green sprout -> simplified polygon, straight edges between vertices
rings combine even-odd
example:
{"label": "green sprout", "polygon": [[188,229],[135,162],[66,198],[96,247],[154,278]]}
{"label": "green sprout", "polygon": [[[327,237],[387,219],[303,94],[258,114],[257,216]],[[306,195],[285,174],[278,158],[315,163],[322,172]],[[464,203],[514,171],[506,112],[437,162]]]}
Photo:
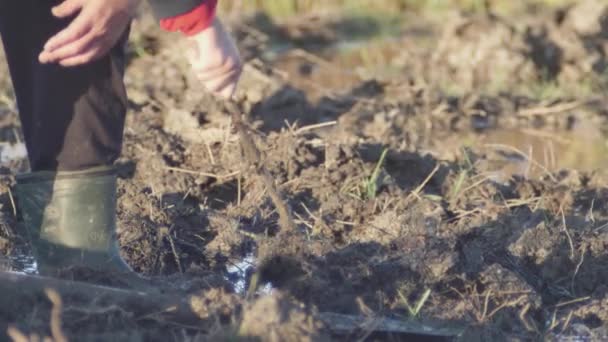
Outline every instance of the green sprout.
{"label": "green sprout", "polygon": [[410,316],[414,318],[418,316],[425,303],[426,303],[431,294],[431,290],[427,289],[420,298],[414,306],[412,307],[406,297],[400,292],[398,292],[399,295],[401,299],[406,307],[408,311]]}
{"label": "green sprout", "polygon": [[379,189],[380,185],[379,179],[382,167],[384,163],[386,156],[388,152],[388,149],[384,149],[376,165],[372,174],[369,179],[365,181],[366,198],[368,199],[375,198]]}

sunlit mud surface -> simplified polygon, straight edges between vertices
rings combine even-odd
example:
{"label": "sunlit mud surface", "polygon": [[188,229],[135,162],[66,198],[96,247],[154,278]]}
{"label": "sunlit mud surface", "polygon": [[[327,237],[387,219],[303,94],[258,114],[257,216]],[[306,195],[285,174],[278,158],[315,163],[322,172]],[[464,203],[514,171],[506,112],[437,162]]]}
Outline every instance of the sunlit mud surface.
{"label": "sunlit mud surface", "polygon": [[[99,336],[104,332],[147,340],[236,340],[247,336],[265,341],[408,340],[401,335],[377,331],[381,317],[411,324],[463,328],[459,341],[605,340],[608,335],[608,144],[608,34],[606,2],[585,0],[570,8],[554,9],[539,7],[515,18],[484,13],[449,15],[440,20],[410,14],[400,27],[384,32],[376,19],[357,20],[337,14],[280,22],[258,14],[228,20],[247,63],[237,98],[247,115],[264,164],[292,212],[296,229],[287,232],[278,225],[278,213],[255,169],[247,167],[224,106],[205,94],[188,72],[174,36],[161,33],[147,15],[134,23],[126,82],[131,100],[122,157],[116,162],[120,170],[118,213],[120,252],[136,272],[152,277],[159,286],[192,293],[200,290],[205,309],[196,325],[130,315],[128,307],[93,305],[66,311],[62,327],[70,337]],[[14,174],[27,170],[14,104],[3,100],[0,105],[0,192],[0,252],[7,257],[13,271],[32,272],[33,262],[12,193]],[[35,296],[19,310],[0,310],[0,322],[16,322],[24,332],[48,331],[50,308],[46,300]],[[344,315],[368,322],[348,334],[336,333],[336,323],[322,319],[326,313]],[[8,74],[2,69],[0,82],[10,100]],[[384,33],[360,34],[370,27]]]}

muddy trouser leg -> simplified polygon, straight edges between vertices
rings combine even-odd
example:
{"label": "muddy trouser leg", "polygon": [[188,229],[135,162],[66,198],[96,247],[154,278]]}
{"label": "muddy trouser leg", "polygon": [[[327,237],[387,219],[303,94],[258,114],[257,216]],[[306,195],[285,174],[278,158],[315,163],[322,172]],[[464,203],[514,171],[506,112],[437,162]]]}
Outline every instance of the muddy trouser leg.
{"label": "muddy trouser leg", "polygon": [[38,62],[38,56],[48,38],[67,26],[70,20],[60,20],[53,17],[50,8],[60,2],[55,0],[0,0],[0,31],[16,95],[24,135],[32,171],[73,171],[112,164],[120,155],[127,102],[123,81],[125,59],[124,48],[126,37],[104,58],[84,66],[67,68],[56,65],[43,65]]}

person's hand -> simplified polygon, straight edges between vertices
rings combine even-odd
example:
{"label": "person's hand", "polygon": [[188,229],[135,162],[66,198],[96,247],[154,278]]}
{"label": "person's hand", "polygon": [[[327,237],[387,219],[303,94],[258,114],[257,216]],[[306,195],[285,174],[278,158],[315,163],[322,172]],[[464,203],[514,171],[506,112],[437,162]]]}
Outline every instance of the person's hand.
{"label": "person's hand", "polygon": [[186,38],[191,47],[187,52],[186,56],[192,68],[194,75],[198,78],[208,91],[217,96],[227,99],[231,98],[235,91],[242,71],[242,63],[238,50],[234,41],[229,34],[224,28],[219,19],[215,18],[210,27],[191,37]]}
{"label": "person's hand", "polygon": [[75,66],[85,64],[96,60],[104,56],[117,42],[125,31],[137,7],[139,0],[64,0],[60,5],[53,7],[52,12],[55,17],[64,18],[76,15],[70,24],[47,41],[38,59],[42,63],[57,63],[63,66]]}

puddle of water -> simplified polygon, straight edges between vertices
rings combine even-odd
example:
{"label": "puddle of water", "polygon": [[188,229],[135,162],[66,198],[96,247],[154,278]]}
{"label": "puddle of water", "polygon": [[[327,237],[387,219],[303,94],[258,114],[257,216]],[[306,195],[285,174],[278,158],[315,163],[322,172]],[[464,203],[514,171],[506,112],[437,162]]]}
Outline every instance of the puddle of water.
{"label": "puddle of water", "polygon": [[[227,267],[228,275],[226,278],[234,286],[235,292],[241,295],[246,295],[248,290],[248,284],[249,276],[255,268],[256,262],[256,258],[254,254],[250,253],[240,260]],[[270,281],[260,285],[256,293],[259,294],[271,294],[274,288]]]}
{"label": "puddle of water", "polygon": [[11,266],[12,272],[20,273],[25,274],[38,274],[38,269],[36,261],[33,256],[21,254],[13,255],[8,257],[10,266]]}
{"label": "puddle of water", "polygon": [[379,79],[388,79],[398,74],[398,70],[402,64],[399,57],[403,55],[403,49],[398,42],[398,38],[383,38],[374,40],[345,41],[335,45],[330,49],[318,54],[296,49],[277,54],[272,59],[272,65],[283,74],[294,87],[305,92],[309,99],[314,102],[329,94],[345,92],[360,84],[364,80],[372,78]]}
{"label": "puddle of water", "polygon": [[[250,253],[240,260],[228,267],[227,266],[228,276],[225,278],[233,285],[235,292],[243,296],[247,294],[249,275],[252,274],[255,268],[256,258],[254,254]],[[38,274],[38,270],[36,261],[32,255],[16,254],[18,255],[10,255],[7,260],[0,260],[0,265],[1,267],[5,262],[8,267],[8,271],[23,274]],[[260,285],[255,294],[266,295],[271,294],[274,288],[270,281]]]}
{"label": "puddle of water", "polygon": [[7,163],[16,160],[24,159],[27,157],[27,153],[26,148],[24,143],[20,142],[15,144],[4,143],[0,143],[0,163]]}
{"label": "puddle of water", "polygon": [[463,137],[457,137],[461,142],[452,146],[469,145],[491,153],[487,154],[490,158],[488,168],[490,172],[490,177],[499,180],[504,180],[513,175],[535,178],[544,175],[548,172],[556,172],[563,169],[572,169],[582,171],[591,171],[603,169],[608,169],[608,140],[600,131],[598,127],[589,122],[583,122],[573,130],[565,132],[553,132],[545,130],[520,130],[502,129],[490,131],[480,134],[473,134]]}
{"label": "puddle of water", "polygon": [[353,72],[363,79],[375,78],[378,79],[389,79],[397,74],[402,73],[401,69],[404,65],[404,48],[401,41],[405,37],[391,37],[379,39],[354,41],[345,41],[335,45],[333,49],[324,55],[327,60],[344,71],[349,71]]}
{"label": "puddle of water", "polygon": [[240,294],[244,294],[247,289],[247,276],[249,272],[253,267],[255,261],[255,257],[253,254],[249,254],[242,259],[226,268],[228,272],[227,280],[231,282],[236,292]]}

